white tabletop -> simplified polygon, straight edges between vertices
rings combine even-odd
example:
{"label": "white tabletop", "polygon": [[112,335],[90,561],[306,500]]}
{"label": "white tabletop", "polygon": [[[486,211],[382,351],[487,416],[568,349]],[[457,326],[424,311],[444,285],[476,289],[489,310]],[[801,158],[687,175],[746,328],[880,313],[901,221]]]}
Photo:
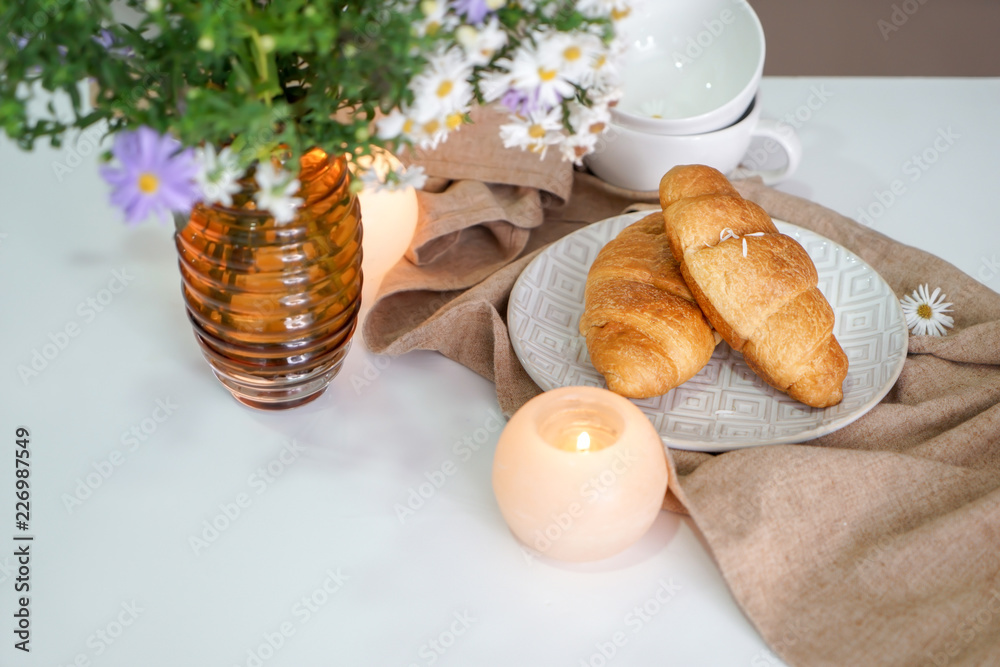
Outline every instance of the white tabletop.
{"label": "white tabletop", "polygon": [[[285,413],[262,413],[238,405],[212,376],[198,349],[183,311],[170,228],[152,222],[126,229],[110,206],[93,156],[46,148],[24,155],[4,139],[0,144],[0,323],[4,352],[0,376],[0,486],[5,527],[0,529],[0,665],[298,667],[356,665],[779,665],[735,603],[690,521],[664,512],[640,544],[607,562],[573,567],[527,556],[502,522],[490,488],[491,453],[499,432],[494,387],[472,372],[431,352],[390,359],[370,354],[358,337],[340,376],[317,402]],[[781,187],[853,217],[867,210],[875,229],[938,254],[995,289],[1000,288],[1000,235],[995,200],[1000,142],[1000,80],[773,78],[762,83],[764,113],[797,124],[805,155],[798,173]],[[14,456],[16,426],[31,429],[31,654],[14,650],[15,583]],[[390,241],[375,204],[366,209],[366,245]],[[435,480],[441,485],[411,514],[399,514],[416,488]],[[20,373],[48,343],[60,348],[36,375]],[[369,279],[385,268],[368,266]]]}

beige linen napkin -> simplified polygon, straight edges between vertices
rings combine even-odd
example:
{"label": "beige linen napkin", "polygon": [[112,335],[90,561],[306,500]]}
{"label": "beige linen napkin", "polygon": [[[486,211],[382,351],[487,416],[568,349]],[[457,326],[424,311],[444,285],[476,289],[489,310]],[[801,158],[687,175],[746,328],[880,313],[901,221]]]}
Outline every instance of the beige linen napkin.
{"label": "beige linen napkin", "polygon": [[[954,305],[955,326],[945,338],[911,337],[908,357],[898,382],[882,402],[854,424],[804,445],[765,446],[716,455],[670,450],[667,455],[675,474],[664,507],[691,513],[739,604],[774,651],[791,665],[1000,665],[1000,296],[941,259],[893,240],[823,207],[747,180],[736,184],[744,196],[762,205],[772,216],[803,226],[846,246],[871,264],[901,297],[923,283],[942,288]],[[496,383],[499,403],[507,415],[540,391],[521,367],[511,347],[505,323],[507,299],[513,282],[542,246],[585,224],[620,213],[632,204],[655,201],[655,195],[619,190],[559,162],[559,158],[503,150],[496,136],[497,115],[478,110],[474,126],[464,128],[438,151],[414,157],[432,176],[430,192],[420,194],[421,214],[414,243],[406,258],[387,275],[364,325],[364,339],[374,352],[397,355],[415,349],[437,350]],[[747,657],[753,667],[772,663],[763,655]],[[946,231],[946,221],[914,220]]]}

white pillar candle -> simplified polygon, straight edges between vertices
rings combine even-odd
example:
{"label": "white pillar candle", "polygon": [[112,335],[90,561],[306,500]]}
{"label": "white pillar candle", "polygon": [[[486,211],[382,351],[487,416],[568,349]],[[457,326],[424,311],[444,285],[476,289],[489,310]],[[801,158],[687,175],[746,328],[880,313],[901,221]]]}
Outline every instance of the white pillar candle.
{"label": "white pillar candle", "polygon": [[568,561],[589,561],[602,559],[623,551],[647,532],[660,510],[669,478],[662,440],[646,416],[630,401],[605,389],[590,387],[566,387],[543,393],[526,403],[508,422],[498,442],[493,465],[493,488],[503,517],[515,535],[526,544],[551,558]]}

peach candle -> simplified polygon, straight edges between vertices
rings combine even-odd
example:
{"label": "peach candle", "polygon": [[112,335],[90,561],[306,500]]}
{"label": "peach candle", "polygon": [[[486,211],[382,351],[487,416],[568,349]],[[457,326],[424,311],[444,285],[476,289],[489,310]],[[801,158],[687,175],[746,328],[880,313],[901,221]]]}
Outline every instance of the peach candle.
{"label": "peach candle", "polygon": [[605,389],[593,387],[564,387],[536,396],[515,413],[503,431],[496,447],[492,479],[494,492],[505,521],[518,539],[549,557],[566,561],[589,561],[602,559],[623,551],[647,532],[660,510],[668,482],[668,474],[662,441],[647,417],[628,400]]}

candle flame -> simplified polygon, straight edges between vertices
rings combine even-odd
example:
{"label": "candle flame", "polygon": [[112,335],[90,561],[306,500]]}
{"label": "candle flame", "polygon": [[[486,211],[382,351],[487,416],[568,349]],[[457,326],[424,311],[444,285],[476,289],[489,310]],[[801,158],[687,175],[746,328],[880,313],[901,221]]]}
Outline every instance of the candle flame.
{"label": "candle flame", "polygon": [[577,439],[576,447],[578,452],[589,452],[591,444],[589,434],[585,431],[581,432]]}

